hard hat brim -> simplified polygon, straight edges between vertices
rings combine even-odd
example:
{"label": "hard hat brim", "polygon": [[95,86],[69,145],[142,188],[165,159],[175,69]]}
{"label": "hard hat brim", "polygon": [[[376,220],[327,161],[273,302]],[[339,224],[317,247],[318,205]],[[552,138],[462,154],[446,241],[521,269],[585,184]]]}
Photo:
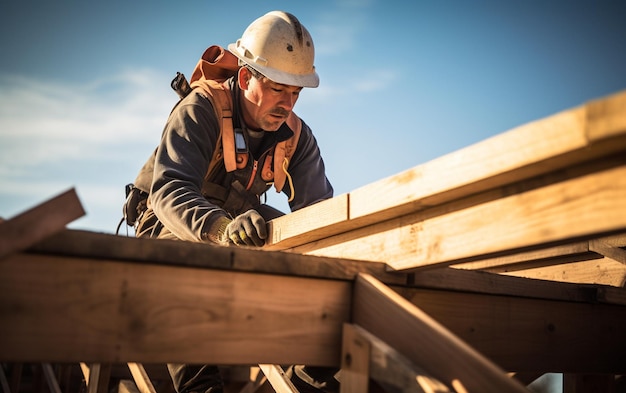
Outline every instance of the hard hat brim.
{"label": "hard hat brim", "polygon": [[313,73],[301,75],[289,73],[255,63],[238,52],[236,43],[232,43],[228,45],[228,50],[240,60],[265,76],[274,82],[290,86],[307,87],[315,88],[319,86],[319,76],[313,69]]}

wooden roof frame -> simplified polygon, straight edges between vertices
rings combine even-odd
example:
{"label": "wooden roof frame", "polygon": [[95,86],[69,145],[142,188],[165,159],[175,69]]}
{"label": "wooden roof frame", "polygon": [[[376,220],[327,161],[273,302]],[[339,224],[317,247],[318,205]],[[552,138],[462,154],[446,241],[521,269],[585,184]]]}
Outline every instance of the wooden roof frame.
{"label": "wooden roof frame", "polygon": [[505,372],[626,373],[626,289],[601,282],[559,282],[522,277],[524,272],[537,268],[608,259],[623,266],[626,223],[626,91],[519,128],[398,175],[269,222],[271,238],[264,250],[151,239],[141,239],[62,229],[65,224],[85,213],[72,190],[0,225],[5,241],[0,243],[0,362],[40,362],[135,363],[176,362],[233,365],[258,364],[301,364],[343,367],[346,384],[353,391],[363,391],[365,378],[381,366],[372,360],[372,350],[389,357],[398,368],[421,374],[455,391],[483,392],[526,391],[522,384],[506,376]]}

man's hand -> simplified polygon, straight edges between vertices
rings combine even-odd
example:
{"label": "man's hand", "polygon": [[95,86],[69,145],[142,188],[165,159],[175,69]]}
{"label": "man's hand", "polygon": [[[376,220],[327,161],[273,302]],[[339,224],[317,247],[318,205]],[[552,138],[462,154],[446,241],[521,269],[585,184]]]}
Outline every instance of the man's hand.
{"label": "man's hand", "polygon": [[267,234],[266,223],[262,216],[255,210],[248,210],[248,211],[238,216],[227,225],[224,235],[224,241],[238,245],[244,245],[260,247],[264,245]]}

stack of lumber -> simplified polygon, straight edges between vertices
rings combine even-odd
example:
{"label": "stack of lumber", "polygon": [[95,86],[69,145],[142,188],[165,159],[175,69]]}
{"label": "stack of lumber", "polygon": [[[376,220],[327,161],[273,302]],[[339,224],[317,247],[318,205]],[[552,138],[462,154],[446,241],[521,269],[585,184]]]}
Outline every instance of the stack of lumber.
{"label": "stack of lumber", "polygon": [[[561,262],[598,258],[609,252],[622,265],[626,263],[623,253],[615,248],[626,245],[626,237],[603,238],[609,235],[624,233],[626,219],[626,92],[622,92],[517,128],[351,192],[277,219],[271,222],[271,238],[267,249],[290,250],[299,253],[384,262],[394,269],[405,271],[455,265],[472,269],[501,267],[498,272],[507,271],[503,266],[528,261],[543,261],[545,265],[555,264],[550,259],[561,256]],[[611,270],[623,277],[625,268],[617,265]]]}

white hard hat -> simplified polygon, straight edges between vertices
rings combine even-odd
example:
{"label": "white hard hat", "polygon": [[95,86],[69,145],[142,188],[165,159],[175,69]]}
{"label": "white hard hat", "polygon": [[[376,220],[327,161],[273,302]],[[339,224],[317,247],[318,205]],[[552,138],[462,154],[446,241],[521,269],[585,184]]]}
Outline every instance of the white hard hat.
{"label": "white hard hat", "polygon": [[262,16],[251,23],[237,42],[228,45],[228,49],[243,62],[259,72],[274,82],[292,86],[307,87],[318,87],[319,79],[314,66],[314,46],[312,38],[306,28],[292,14],[281,11],[272,11]]}

